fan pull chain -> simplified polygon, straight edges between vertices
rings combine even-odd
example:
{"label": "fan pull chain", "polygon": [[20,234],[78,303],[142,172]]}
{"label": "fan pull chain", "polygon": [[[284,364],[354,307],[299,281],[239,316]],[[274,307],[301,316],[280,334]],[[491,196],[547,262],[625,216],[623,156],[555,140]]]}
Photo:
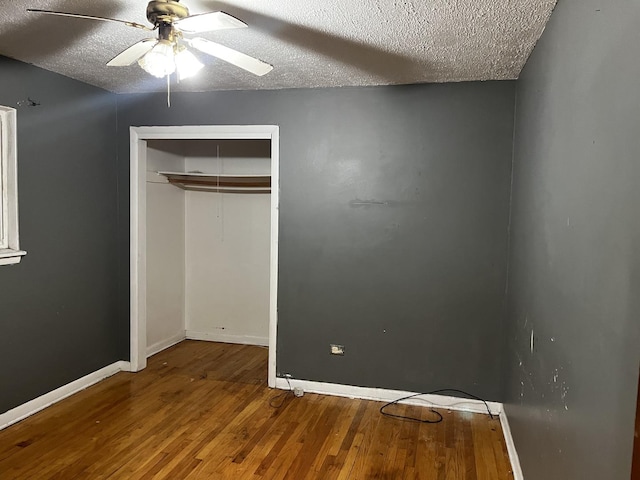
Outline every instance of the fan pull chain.
{"label": "fan pull chain", "polygon": [[171,105],[170,98],[170,75],[168,75],[166,76],[167,82],[167,105],[169,109]]}

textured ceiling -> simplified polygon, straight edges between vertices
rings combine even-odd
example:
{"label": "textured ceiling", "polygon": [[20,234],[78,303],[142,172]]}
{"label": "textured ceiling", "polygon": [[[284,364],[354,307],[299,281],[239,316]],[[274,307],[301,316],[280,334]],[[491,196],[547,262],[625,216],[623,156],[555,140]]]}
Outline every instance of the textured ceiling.
{"label": "textured ceiling", "polygon": [[[195,77],[173,86],[173,90],[192,91],[235,90],[374,85],[516,79],[540,35],[557,0],[323,0],[229,0],[224,2],[204,0],[182,0],[192,14],[215,10],[228,12],[249,24],[249,29],[219,31],[199,35],[274,64],[274,70],[263,77],[258,77],[221,61],[198,55],[207,66]],[[120,24],[28,13],[27,8],[57,10],[118,18],[147,24],[145,0],[13,0],[5,3],[0,13],[0,53],[114,92],[140,92],[166,89],[166,82],[149,76],[137,65],[126,67],[106,67],[106,62],[130,45],[155,34]]]}

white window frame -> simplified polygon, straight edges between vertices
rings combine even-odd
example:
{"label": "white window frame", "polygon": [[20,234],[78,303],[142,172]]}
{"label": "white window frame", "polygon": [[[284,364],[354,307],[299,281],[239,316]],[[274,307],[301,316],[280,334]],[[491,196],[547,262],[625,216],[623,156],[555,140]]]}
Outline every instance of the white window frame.
{"label": "white window frame", "polygon": [[0,106],[0,265],[9,265],[19,263],[26,252],[19,249],[18,220],[18,195],[17,172],[17,118],[16,109]]}

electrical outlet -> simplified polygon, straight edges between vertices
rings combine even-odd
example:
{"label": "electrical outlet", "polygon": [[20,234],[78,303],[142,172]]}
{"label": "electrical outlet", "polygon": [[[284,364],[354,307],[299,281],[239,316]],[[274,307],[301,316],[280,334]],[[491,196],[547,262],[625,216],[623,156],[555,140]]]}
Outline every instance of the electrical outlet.
{"label": "electrical outlet", "polygon": [[343,356],[345,352],[345,348],[343,345],[331,344],[330,345],[330,353],[333,355],[338,355]]}

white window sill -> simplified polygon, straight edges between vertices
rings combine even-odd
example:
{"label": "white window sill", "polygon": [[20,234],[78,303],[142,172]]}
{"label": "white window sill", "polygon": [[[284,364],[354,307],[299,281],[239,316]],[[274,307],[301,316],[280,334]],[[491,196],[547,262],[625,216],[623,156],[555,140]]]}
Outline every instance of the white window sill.
{"label": "white window sill", "polygon": [[22,258],[27,252],[19,250],[7,249],[0,249],[0,265],[10,265],[19,263]]}

